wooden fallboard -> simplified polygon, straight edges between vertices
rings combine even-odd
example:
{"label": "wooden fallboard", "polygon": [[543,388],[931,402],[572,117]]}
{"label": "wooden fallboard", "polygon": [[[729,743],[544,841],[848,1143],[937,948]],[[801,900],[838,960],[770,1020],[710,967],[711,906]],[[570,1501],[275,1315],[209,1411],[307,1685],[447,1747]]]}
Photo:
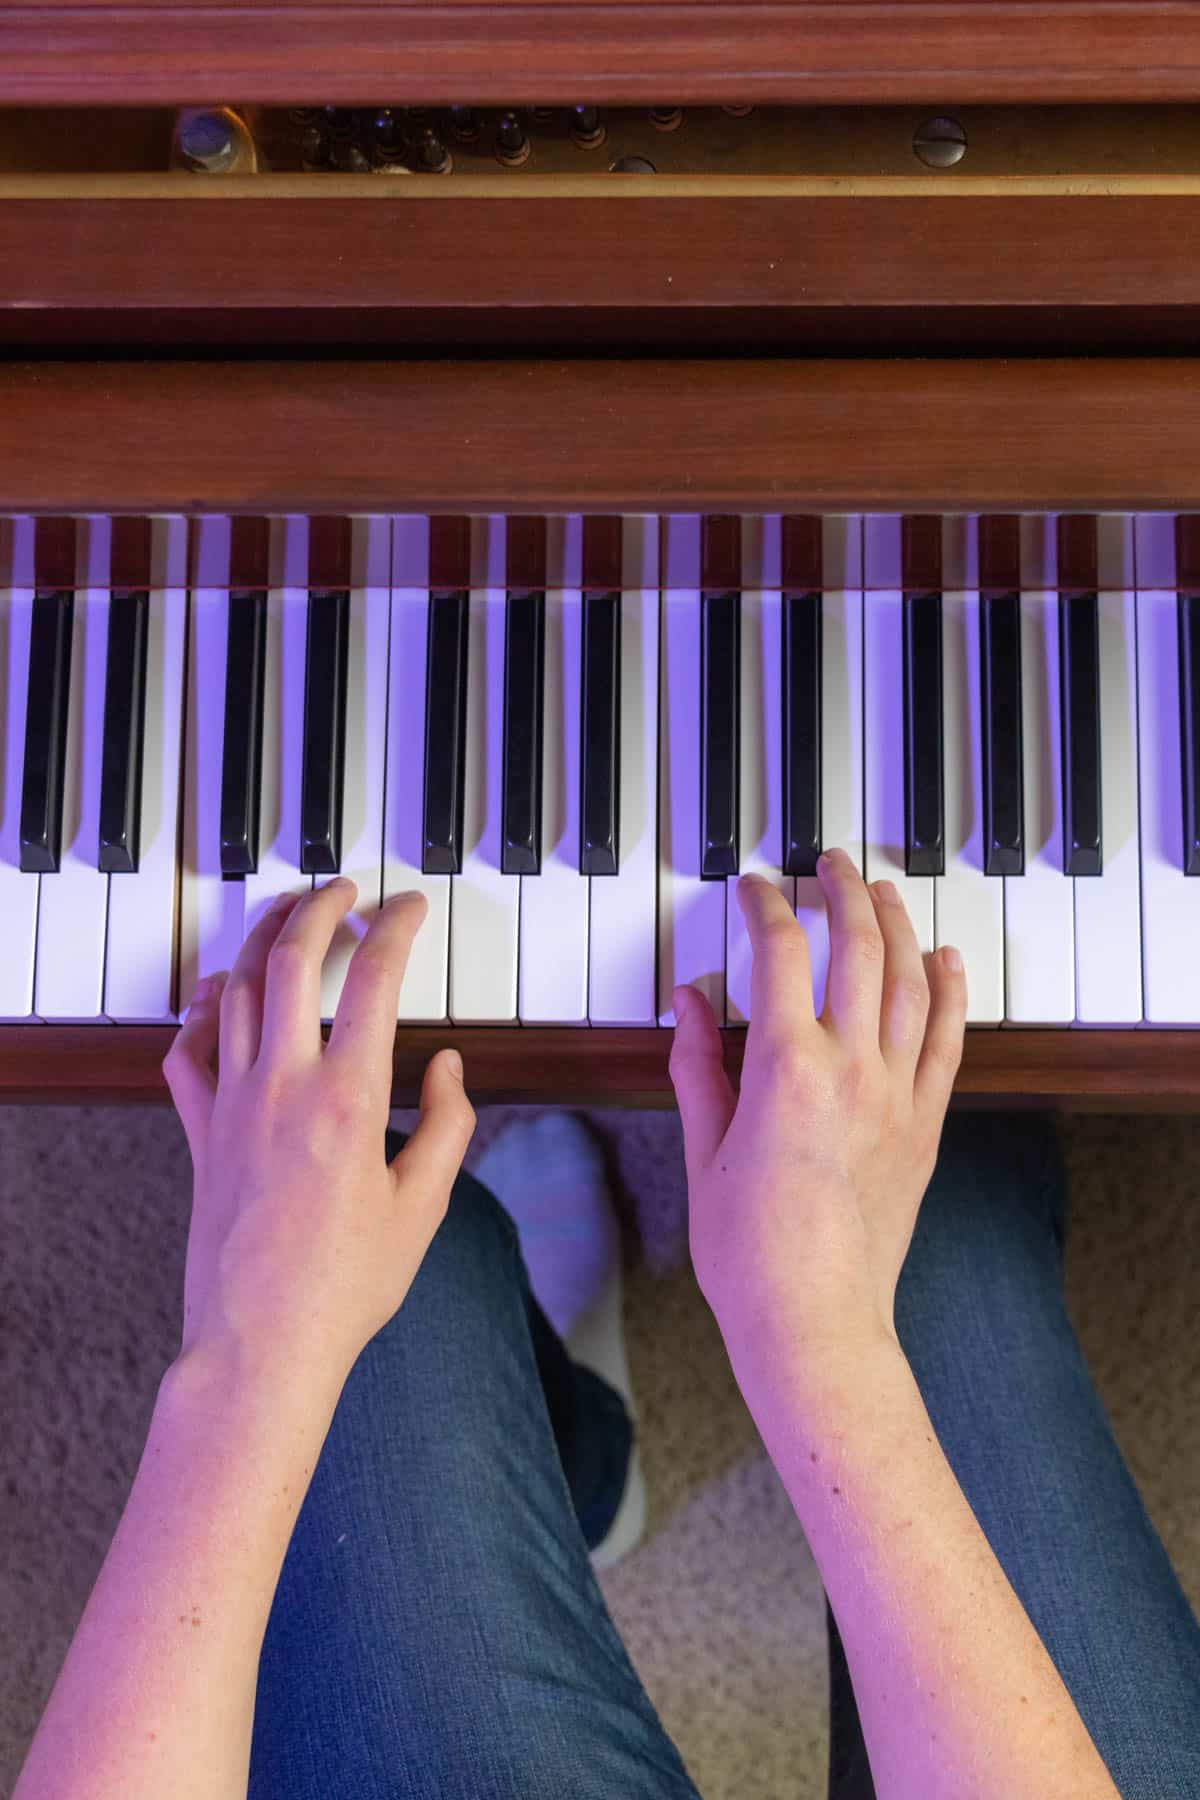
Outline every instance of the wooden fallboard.
{"label": "wooden fallboard", "polygon": [[286,513],[724,511],[1192,511],[1200,498],[1200,361],[1189,359],[904,360],[597,359],[531,361],[81,361],[0,365],[0,512],[282,512]]}
{"label": "wooden fallboard", "polygon": [[1200,9],[1190,0],[1024,0],[1020,5],[998,0],[773,0],[657,0],[637,5],[614,0],[514,0],[379,0],[375,3],[276,4],[273,0],[125,0],[70,0],[70,4],[6,5],[0,12],[0,102],[25,104],[204,102],[243,98],[291,104],[600,102],[916,101],[943,104],[971,100],[1075,102],[1108,99],[1195,99],[1200,91]]}
{"label": "wooden fallboard", "polygon": [[[955,1102],[966,1107],[1033,1106],[1076,1110],[1161,1112],[1200,1110],[1200,1031],[969,1028]],[[454,1044],[463,1054],[468,1090],[476,1104],[495,1102],[668,1106],[674,1103],[667,1068],[673,1033],[664,1029],[517,1027],[419,1027],[397,1029],[393,1103],[415,1104],[424,1067],[436,1048]],[[174,1035],[174,1027],[24,1025],[0,1027],[0,1103],[166,1102],[160,1064]],[[723,1033],[727,1064],[735,1077],[740,1070],[746,1033],[729,1029]]]}

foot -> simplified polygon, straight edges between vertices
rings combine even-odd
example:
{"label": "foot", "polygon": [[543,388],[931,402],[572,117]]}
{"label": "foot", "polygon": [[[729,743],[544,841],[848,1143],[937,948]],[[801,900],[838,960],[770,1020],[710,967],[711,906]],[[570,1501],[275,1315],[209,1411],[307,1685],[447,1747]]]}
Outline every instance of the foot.
{"label": "foot", "polygon": [[[568,1112],[549,1112],[511,1123],[484,1152],[474,1173],[498,1197],[516,1226],[533,1293],[575,1362],[592,1369],[621,1394],[630,1417],[636,1421],[624,1334],[620,1231],[598,1142],[582,1121]],[[621,1505],[605,1539],[590,1552],[596,1568],[608,1568],[638,1542],[645,1527],[646,1499],[636,1434]]]}

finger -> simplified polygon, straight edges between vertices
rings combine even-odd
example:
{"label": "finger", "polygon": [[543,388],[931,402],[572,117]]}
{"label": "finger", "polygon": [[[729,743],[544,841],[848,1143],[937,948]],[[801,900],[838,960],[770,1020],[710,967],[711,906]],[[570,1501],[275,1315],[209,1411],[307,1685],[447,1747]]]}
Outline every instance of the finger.
{"label": "finger", "polygon": [[448,1048],[437,1052],[425,1070],[419,1101],[420,1115],[417,1127],[391,1165],[394,1178],[399,1185],[415,1194],[421,1207],[428,1206],[436,1219],[441,1217],[475,1127],[475,1113],[465,1092],[461,1057],[456,1050]]}
{"label": "finger", "polygon": [[184,1020],[163,1062],[164,1075],[195,1161],[203,1147],[217,1086],[213,1063],[218,1043],[222,991],[227,978],[224,972],[204,979],[197,985]]}
{"label": "finger", "polygon": [[929,984],[912,921],[895,885],[889,881],[878,881],[868,887],[885,950],[879,1035],[880,1048],[886,1062],[912,1076],[921,1050],[930,1003]]}
{"label": "finger", "polygon": [[806,936],[791,907],[773,883],[753,874],[738,881],[737,896],[752,950],[751,987],[751,1020],[745,1053],[750,1057],[791,1043],[814,1024],[812,977]]}
{"label": "finger", "polygon": [[399,995],[415,937],[428,912],[425,896],[415,891],[396,896],[379,911],[351,958],[330,1035],[327,1055],[335,1060],[353,1059],[364,1080],[373,1080],[390,1095]]}
{"label": "finger", "polygon": [[725,1069],[720,1036],[710,1004],[704,995],[688,985],[675,988],[672,1000],[677,1023],[668,1066],[683,1127],[685,1156],[689,1177],[707,1167],[723,1139],[735,1112],[735,1096]]}
{"label": "finger", "polygon": [[963,1053],[967,1000],[967,985],[961,957],[951,946],[927,955],[925,962],[931,993],[931,1005],[914,1082],[914,1106],[939,1131],[951,1094]]}
{"label": "finger", "polygon": [[251,1068],[258,1054],[261,1037],[268,956],[299,897],[294,894],[278,896],[246,937],[226,983],[221,1004],[219,1050],[221,1079],[240,1076]]}
{"label": "finger", "polygon": [[834,1030],[846,1043],[859,1048],[878,1047],[884,956],[884,943],[869,892],[857,868],[843,850],[831,850],[818,859],[818,878],[828,907],[830,951],[826,996],[821,1022]]}
{"label": "finger", "polygon": [[260,1053],[275,1066],[294,1066],[320,1058],[321,1050],[321,967],[337,928],[357,897],[357,887],[349,878],[338,876],[305,894],[292,911],[270,950],[267,960]]}

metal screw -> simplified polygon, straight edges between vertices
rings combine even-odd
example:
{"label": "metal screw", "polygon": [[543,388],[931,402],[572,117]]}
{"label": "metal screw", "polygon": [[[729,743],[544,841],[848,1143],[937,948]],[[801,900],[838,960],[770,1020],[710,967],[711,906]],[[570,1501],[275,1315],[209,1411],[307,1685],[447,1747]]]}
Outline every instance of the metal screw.
{"label": "metal screw", "polygon": [[511,165],[523,163],[530,156],[530,143],[522,125],[516,114],[510,112],[501,115],[497,126],[495,152],[501,162]]}
{"label": "metal screw", "polygon": [[679,107],[659,107],[650,109],[649,117],[652,125],[660,131],[672,131],[679,128],[683,120],[683,110]]}
{"label": "metal screw", "polygon": [[948,116],[936,116],[925,121],[917,128],[913,140],[913,150],[918,159],[931,168],[947,168],[958,164],[966,154],[967,140],[965,129],[958,120]]}
{"label": "metal screw", "polygon": [[236,158],[238,147],[237,132],[231,119],[219,112],[202,111],[183,116],[178,129],[178,146],[182,156],[193,169],[207,173],[218,173],[230,166]]}

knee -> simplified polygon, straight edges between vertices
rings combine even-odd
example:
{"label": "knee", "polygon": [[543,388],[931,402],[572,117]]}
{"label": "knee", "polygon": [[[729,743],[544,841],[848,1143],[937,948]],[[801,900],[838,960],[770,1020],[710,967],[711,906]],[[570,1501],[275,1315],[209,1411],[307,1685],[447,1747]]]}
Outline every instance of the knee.
{"label": "knee", "polygon": [[1042,1114],[955,1114],[947,1118],[935,1168],[921,1207],[904,1271],[908,1286],[938,1268],[958,1282],[996,1257],[1029,1257],[1060,1268],[1066,1225],[1066,1185],[1057,1131],[1052,1117]]}
{"label": "knee", "polygon": [[[466,1248],[474,1243],[483,1254],[494,1254],[498,1248],[508,1253],[518,1245],[518,1234],[510,1217],[496,1197],[467,1171],[461,1169],[452,1188],[446,1216],[434,1240],[435,1244],[451,1241]],[[386,1152],[389,1162],[400,1151],[407,1140],[405,1134],[388,1130],[386,1141]]]}

